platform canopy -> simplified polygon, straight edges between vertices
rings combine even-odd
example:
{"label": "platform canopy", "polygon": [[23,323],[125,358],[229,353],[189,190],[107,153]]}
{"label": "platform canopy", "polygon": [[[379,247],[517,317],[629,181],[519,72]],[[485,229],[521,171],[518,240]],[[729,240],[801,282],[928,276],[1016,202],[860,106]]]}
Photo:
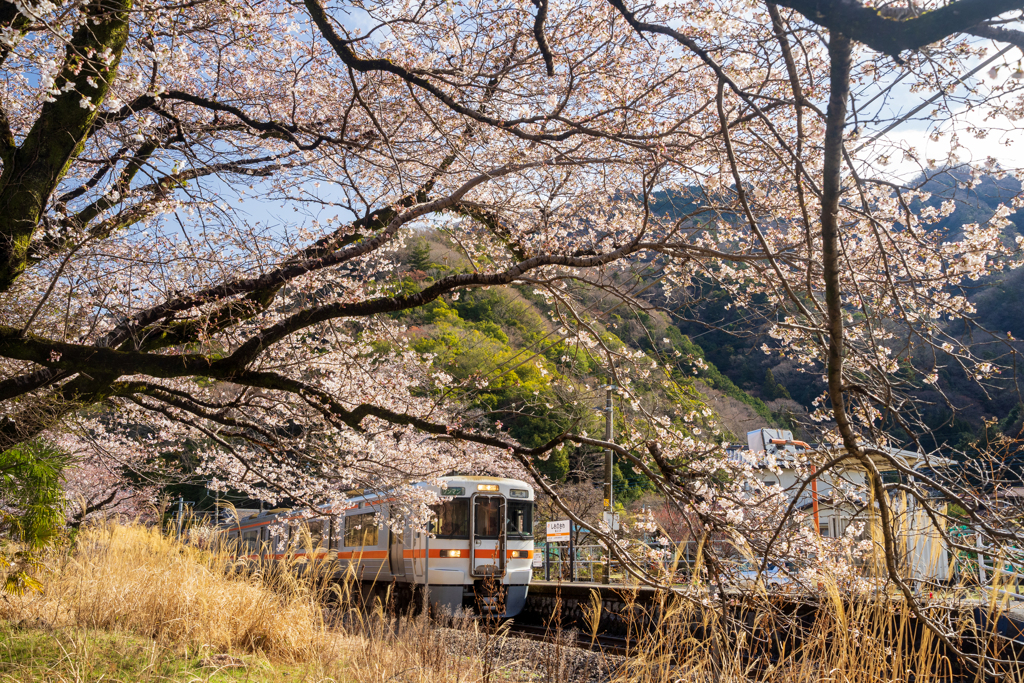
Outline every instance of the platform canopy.
{"label": "platform canopy", "polygon": [[[915,451],[885,446],[880,447],[869,444],[862,444],[868,456],[880,472],[896,471],[899,465],[908,469],[948,467],[955,464],[954,460],[933,454],[925,454]],[[818,444],[804,451],[804,455],[819,465],[847,453],[847,449],[842,446],[830,446],[823,444]],[[865,471],[866,467],[857,458],[852,457],[842,462],[841,468],[856,471]]]}
{"label": "platform canopy", "polygon": [[[793,438],[792,433],[787,430],[763,428],[749,432],[747,448],[737,447],[730,449],[730,458],[751,463],[756,467],[770,467],[773,459],[776,467],[794,468],[807,464],[821,466],[846,453],[846,448],[840,445],[812,444]],[[954,460],[934,454],[929,454],[888,446],[879,446],[866,443],[861,445],[880,473],[894,471],[900,468],[912,469],[946,467],[956,464]],[[866,467],[860,460],[850,457],[842,462],[839,467],[849,471],[865,471]]]}

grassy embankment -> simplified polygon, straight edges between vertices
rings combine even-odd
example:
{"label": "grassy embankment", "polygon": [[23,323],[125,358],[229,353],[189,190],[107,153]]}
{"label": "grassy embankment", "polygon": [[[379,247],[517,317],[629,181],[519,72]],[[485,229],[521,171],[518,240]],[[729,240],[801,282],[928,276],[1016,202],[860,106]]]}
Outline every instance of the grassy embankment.
{"label": "grassy embankment", "polygon": [[[74,548],[50,558],[44,595],[0,596],[0,683],[31,681],[79,682],[306,681],[314,682],[439,683],[518,681],[581,683],[578,651],[559,647],[552,649],[484,633],[474,637],[440,628],[426,619],[397,617],[379,609],[354,609],[357,593],[300,579],[294,569],[274,573],[273,577],[243,571],[226,555],[184,545],[150,528],[109,525],[83,530]],[[624,667],[612,657],[589,665],[588,672],[618,670],[616,683],[740,682],[809,683],[824,680],[846,683],[945,682],[958,663],[945,657],[940,642],[908,617],[899,600],[878,599],[851,604],[833,582],[826,581],[814,622],[789,619],[769,595],[755,604],[754,628],[775,634],[759,646],[744,630],[719,620],[719,606],[669,598],[656,605],[629,604],[622,613],[649,624]],[[1017,662],[997,663],[1011,653],[990,648],[989,664],[1011,680],[1022,680],[1024,673]],[[600,602],[595,600],[587,616],[592,625],[600,620]],[[335,592],[332,610],[321,609],[329,590]],[[774,645],[774,656],[753,654],[765,645]],[[970,622],[953,624],[955,632],[970,632]],[[947,608],[937,604],[931,618],[939,618]]]}
{"label": "grassy embankment", "polygon": [[321,606],[331,587],[301,580],[293,569],[274,573],[273,577],[242,571],[227,554],[210,552],[183,544],[155,529],[114,524],[83,530],[73,548],[53,555],[43,576],[46,592],[22,596],[0,595],[0,683],[31,681],[64,682],[121,681],[133,683],[203,681],[268,681],[351,682],[401,680],[410,683],[480,680],[481,663],[470,657],[448,658],[435,641],[428,624],[413,618],[402,623],[401,637],[395,637],[386,618],[359,617],[357,612],[348,612],[344,629],[328,623]]}

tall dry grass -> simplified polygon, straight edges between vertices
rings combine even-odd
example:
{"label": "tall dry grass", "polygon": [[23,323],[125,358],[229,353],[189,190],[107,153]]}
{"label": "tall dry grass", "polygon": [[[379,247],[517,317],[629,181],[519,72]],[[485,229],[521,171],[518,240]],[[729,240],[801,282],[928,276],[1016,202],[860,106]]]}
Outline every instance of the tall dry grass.
{"label": "tall dry grass", "polygon": [[[1024,664],[1006,639],[982,628],[991,626],[1003,608],[988,609],[981,625],[972,614],[973,603],[947,600],[921,606],[926,617],[942,627],[950,642],[945,642],[913,615],[902,598],[882,594],[873,599],[850,600],[827,576],[815,601],[800,609],[769,593],[747,597],[742,610],[738,604],[705,603],[667,596],[656,604],[628,603],[623,611],[631,616],[634,639],[619,679],[620,683],[675,683],[685,681],[788,683],[958,683],[970,681],[1024,681]],[[594,624],[600,617],[597,604],[590,605],[587,621]]]}
{"label": "tall dry grass", "polygon": [[109,523],[84,529],[70,548],[51,557],[42,576],[45,592],[0,600],[0,618],[14,622],[59,627],[69,626],[129,632],[194,649],[204,648],[219,652],[258,652],[283,661],[306,661],[336,650],[336,638],[327,630],[321,607],[325,586],[297,579],[294,572],[284,571],[265,574],[235,562],[229,548],[214,552],[184,544],[157,528]]}
{"label": "tall dry grass", "polygon": [[[50,661],[18,663],[25,680],[86,681],[80,673],[94,665],[96,632],[136,635],[154,639],[156,653],[184,652],[195,661],[215,653],[237,654],[254,667],[252,681],[294,680],[297,664],[303,681],[359,683],[486,683],[492,681],[567,681],[575,651],[561,643],[544,650],[543,661],[534,661],[537,650],[523,648],[500,624],[479,622],[460,615],[439,621],[409,614],[384,589],[383,595],[368,600],[355,581],[328,581],[330,566],[309,567],[295,560],[265,571],[236,561],[230,545],[211,550],[190,546],[156,528],[112,523],[83,529],[73,546],[51,556],[42,578],[46,592],[0,599],[0,644],[1,657],[3,628],[51,632],[66,652],[59,667]],[[287,672],[276,678],[274,665],[287,665]],[[205,680],[189,673],[180,680]],[[123,680],[115,671],[112,680]]]}
{"label": "tall dry grass", "polygon": [[[591,626],[576,636],[556,632],[557,643],[543,648],[510,636],[506,626],[459,617],[445,623],[405,614],[388,593],[368,601],[353,581],[335,585],[318,578],[322,573],[292,562],[269,573],[234,561],[232,547],[211,551],[184,544],[157,529],[134,525],[107,524],[83,530],[74,546],[54,555],[44,576],[45,594],[0,598],[0,620],[14,627],[41,627],[74,635],[75,629],[135,634],[200,656],[215,652],[255,655],[256,660],[302,665],[309,681],[440,683],[473,683],[495,681],[669,683],[683,681],[809,683],[826,680],[841,683],[946,683],[959,669],[935,636],[900,611],[899,602],[885,598],[850,602],[836,584],[826,581],[811,618],[789,615],[779,599],[764,592],[739,619],[735,610],[724,619],[720,604],[668,597],[655,604],[629,603],[624,610],[633,636],[628,659],[574,650],[566,641],[589,641],[601,620],[601,600],[591,601],[585,621]],[[1024,680],[1024,668],[1014,662],[997,665],[1005,680]],[[968,635],[974,621],[945,619],[950,629]],[[934,616],[955,614],[946,606],[938,605]],[[255,680],[276,680],[262,675]]]}

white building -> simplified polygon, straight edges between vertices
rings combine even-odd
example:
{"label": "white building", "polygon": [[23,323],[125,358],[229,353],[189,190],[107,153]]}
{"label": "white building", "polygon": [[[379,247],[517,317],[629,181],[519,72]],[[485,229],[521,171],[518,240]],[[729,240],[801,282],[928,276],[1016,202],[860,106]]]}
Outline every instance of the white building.
{"label": "white building", "polygon": [[[863,521],[867,537],[880,537],[871,533],[871,525],[878,523],[877,506],[869,501],[866,471],[861,463],[851,458],[819,474],[816,470],[846,452],[843,448],[818,448],[794,439],[790,431],[765,428],[747,433],[747,447],[738,446],[730,450],[730,458],[754,465],[756,478],[765,486],[778,486],[790,499],[797,498],[797,508],[807,513],[823,537],[841,537],[853,521]],[[890,506],[895,514],[895,524],[902,563],[910,579],[946,580],[950,577],[949,555],[940,531],[926,512],[911,496],[890,496]],[[908,470],[949,465],[951,461],[901,449],[884,448],[885,455],[869,456],[884,478],[894,481],[904,475],[893,465],[894,460]]]}

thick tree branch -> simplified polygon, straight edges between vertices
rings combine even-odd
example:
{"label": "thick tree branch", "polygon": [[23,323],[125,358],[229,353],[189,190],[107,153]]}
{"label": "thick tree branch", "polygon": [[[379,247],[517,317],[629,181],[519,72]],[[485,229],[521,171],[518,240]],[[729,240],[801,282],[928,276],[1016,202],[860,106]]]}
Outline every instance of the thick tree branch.
{"label": "thick tree branch", "polygon": [[866,7],[856,0],[777,0],[776,4],[796,10],[812,21],[833,31],[842,31],[845,35],[878,51],[895,57],[904,50],[913,50],[941,40],[949,36],[1010,11],[1024,9],[1022,0],[959,0],[937,9],[908,17],[901,14],[890,15],[873,7]]}
{"label": "thick tree branch", "polygon": [[842,33],[832,30],[828,47],[830,60],[830,89],[823,154],[821,213],[822,260],[828,335],[826,378],[833,416],[847,453],[864,468],[872,498],[877,505],[884,548],[884,560],[887,574],[900,590],[914,614],[956,654],[963,654],[950,639],[949,635],[923,613],[913,593],[904,580],[897,565],[897,547],[892,516],[886,490],[877,466],[861,442],[848,410],[846,394],[849,390],[844,377],[844,311],[841,286],[840,203],[842,192],[843,137],[846,120],[850,81],[852,41]]}
{"label": "thick tree branch", "polygon": [[1003,28],[983,23],[965,30],[964,33],[997,41],[1011,44],[1024,51],[1024,31]]}
{"label": "thick tree branch", "polygon": [[531,0],[537,8],[537,13],[534,25],[534,35],[543,58],[548,76],[555,76],[553,56],[549,47],[544,30],[544,24],[546,20],[548,11],[548,0]]}
{"label": "thick tree branch", "polygon": [[582,268],[593,267],[616,261],[637,248],[631,244],[611,252],[594,257],[574,257],[562,255],[549,255],[534,257],[500,273],[474,273],[448,276],[415,294],[393,297],[384,297],[353,303],[339,303],[307,309],[291,316],[250,339],[225,358],[215,360],[202,354],[154,354],[130,352],[104,347],[89,346],[44,339],[11,327],[0,326],[0,356],[18,360],[28,360],[44,366],[77,372],[120,375],[139,374],[167,378],[197,375],[229,380],[241,372],[268,347],[296,332],[322,322],[347,317],[363,317],[420,307],[451,291],[467,287],[504,285],[514,282],[528,271],[547,266]]}
{"label": "thick tree branch", "polygon": [[52,194],[79,153],[114,78],[129,32],[128,21],[132,0],[99,0],[88,5],[86,12],[87,20],[76,30],[65,52],[63,67],[54,84],[57,94],[43,105],[37,120],[16,152],[12,153],[0,176],[0,291],[5,291],[26,268],[31,241]]}

